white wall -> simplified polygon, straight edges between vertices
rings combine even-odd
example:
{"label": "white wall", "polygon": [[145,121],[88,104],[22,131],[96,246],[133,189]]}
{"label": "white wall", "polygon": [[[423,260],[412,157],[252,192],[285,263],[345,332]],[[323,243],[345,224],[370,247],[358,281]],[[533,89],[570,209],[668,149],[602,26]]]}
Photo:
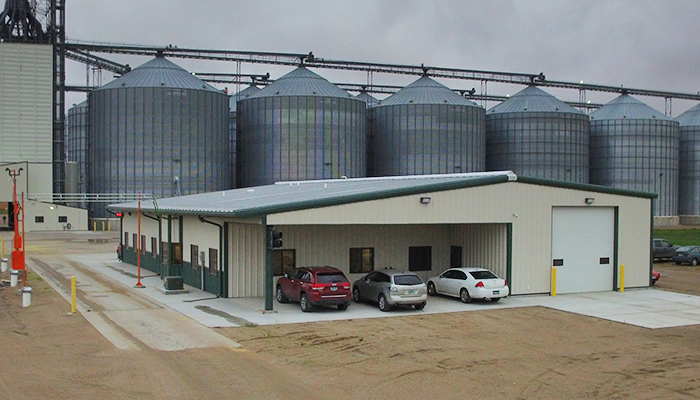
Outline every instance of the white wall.
{"label": "white wall", "polygon": [[[36,231],[47,231],[76,230],[88,230],[88,217],[87,210],[49,203],[33,201],[25,201],[25,231],[29,232]],[[66,222],[59,222],[59,217],[66,217]],[[43,219],[43,222],[36,221]],[[71,224],[69,229],[67,224]]]}

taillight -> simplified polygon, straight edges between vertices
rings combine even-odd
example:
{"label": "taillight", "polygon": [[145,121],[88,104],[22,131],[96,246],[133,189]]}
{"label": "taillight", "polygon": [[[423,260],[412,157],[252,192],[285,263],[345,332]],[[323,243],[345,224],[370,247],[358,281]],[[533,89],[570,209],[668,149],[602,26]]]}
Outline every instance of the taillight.
{"label": "taillight", "polygon": [[325,286],[324,284],[312,284],[311,288],[314,290],[323,290]]}
{"label": "taillight", "polygon": [[504,280],[504,286],[508,286],[507,280]]}
{"label": "taillight", "polygon": [[484,286],[483,282],[479,281],[476,285],[476,287],[484,287]]}
{"label": "taillight", "polygon": [[343,284],[343,288],[349,290],[350,288],[350,283],[345,283],[347,284]]}

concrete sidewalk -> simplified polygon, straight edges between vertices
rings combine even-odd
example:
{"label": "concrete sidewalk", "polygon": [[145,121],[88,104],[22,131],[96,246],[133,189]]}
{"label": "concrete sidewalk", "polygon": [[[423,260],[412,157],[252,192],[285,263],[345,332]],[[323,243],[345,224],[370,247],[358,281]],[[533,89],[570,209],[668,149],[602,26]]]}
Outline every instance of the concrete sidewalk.
{"label": "concrete sidewalk", "polygon": [[151,272],[143,269],[141,281],[145,288],[135,289],[137,267],[117,261],[114,253],[89,255],[83,254],[66,256],[104,276],[192,318],[207,327],[236,327],[248,324],[262,325],[385,317],[521,307],[540,306],[653,329],[700,324],[700,297],[652,289],[634,289],[623,292],[606,292],[560,295],[553,297],[546,295],[508,297],[499,303],[483,302],[465,304],[454,298],[440,297],[430,297],[425,310],[419,311],[412,308],[401,308],[382,313],[376,305],[352,303],[347,311],[340,311],[335,308],[318,308],[310,313],[303,313],[296,303],[281,304],[274,302],[274,312],[264,312],[264,298],[223,299],[187,285],[188,293],[167,296],[163,290],[163,281]]}

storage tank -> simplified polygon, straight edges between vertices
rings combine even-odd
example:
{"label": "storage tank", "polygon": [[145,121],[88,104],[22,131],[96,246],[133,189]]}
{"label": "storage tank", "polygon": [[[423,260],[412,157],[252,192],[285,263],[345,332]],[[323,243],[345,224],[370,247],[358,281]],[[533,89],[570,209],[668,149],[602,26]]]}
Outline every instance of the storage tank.
{"label": "storage tank", "polygon": [[674,119],[680,124],[679,144],[679,215],[692,215],[696,216],[700,215],[700,103]]}
{"label": "storage tank", "polygon": [[369,145],[369,176],[388,176],[480,172],[485,171],[485,110],[424,74],[422,77],[394,94],[381,101],[379,105],[370,109],[371,127]]}
{"label": "storage tank", "polygon": [[237,135],[236,127],[237,123],[236,121],[237,113],[237,103],[238,101],[249,97],[261,90],[253,82],[248,87],[230,96],[229,101],[229,147],[230,161],[231,181],[230,188],[237,188],[236,175],[236,164],[237,160],[236,153],[237,143],[236,145]]}
{"label": "storage tank", "polygon": [[[90,126],[88,138],[88,186],[91,193],[151,193],[158,198],[228,189],[230,185],[228,121],[228,96],[222,91],[212,87],[163,57],[159,56],[119,78],[91,92],[88,99]],[[92,215],[96,217],[107,216],[103,205],[91,205]]]}
{"label": "storage tank", "polygon": [[238,102],[237,128],[238,186],[243,187],[269,184],[285,180],[306,180],[366,176],[366,104],[304,67],[301,66],[256,93]]}
{"label": "storage tank", "polygon": [[623,93],[590,115],[590,183],[622,189],[657,193],[658,197],[654,203],[654,216],[678,216],[679,136],[679,123],[675,121],[627,94]]}
{"label": "storage tank", "polygon": [[[89,120],[88,111],[88,105],[87,100],[72,107],[67,111],[65,133],[66,131],[66,156],[68,162],[76,162],[78,169],[78,193],[86,193],[87,157],[87,140]],[[82,202],[81,207],[86,207]],[[65,189],[69,193],[68,188]]]}
{"label": "storage tank", "polygon": [[356,98],[365,102],[366,103],[368,108],[374,107],[378,105],[379,104],[379,100],[364,91],[363,91],[357,95]]}
{"label": "storage tank", "polygon": [[566,104],[550,94],[533,85],[531,85],[486,112],[486,169],[490,171],[511,170],[520,175],[555,180],[579,183],[589,183],[589,119],[587,115]]}

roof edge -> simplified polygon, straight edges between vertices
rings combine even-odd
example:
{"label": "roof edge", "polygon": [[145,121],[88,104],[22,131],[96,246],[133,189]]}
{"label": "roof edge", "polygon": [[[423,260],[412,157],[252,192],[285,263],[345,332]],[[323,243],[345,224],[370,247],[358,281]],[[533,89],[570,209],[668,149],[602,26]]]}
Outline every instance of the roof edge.
{"label": "roof edge", "polygon": [[534,185],[554,187],[570,189],[583,190],[593,192],[620,195],[631,197],[637,197],[653,199],[659,197],[655,193],[636,191],[605,186],[590,184],[550,180],[541,178],[518,176],[517,181]]}

